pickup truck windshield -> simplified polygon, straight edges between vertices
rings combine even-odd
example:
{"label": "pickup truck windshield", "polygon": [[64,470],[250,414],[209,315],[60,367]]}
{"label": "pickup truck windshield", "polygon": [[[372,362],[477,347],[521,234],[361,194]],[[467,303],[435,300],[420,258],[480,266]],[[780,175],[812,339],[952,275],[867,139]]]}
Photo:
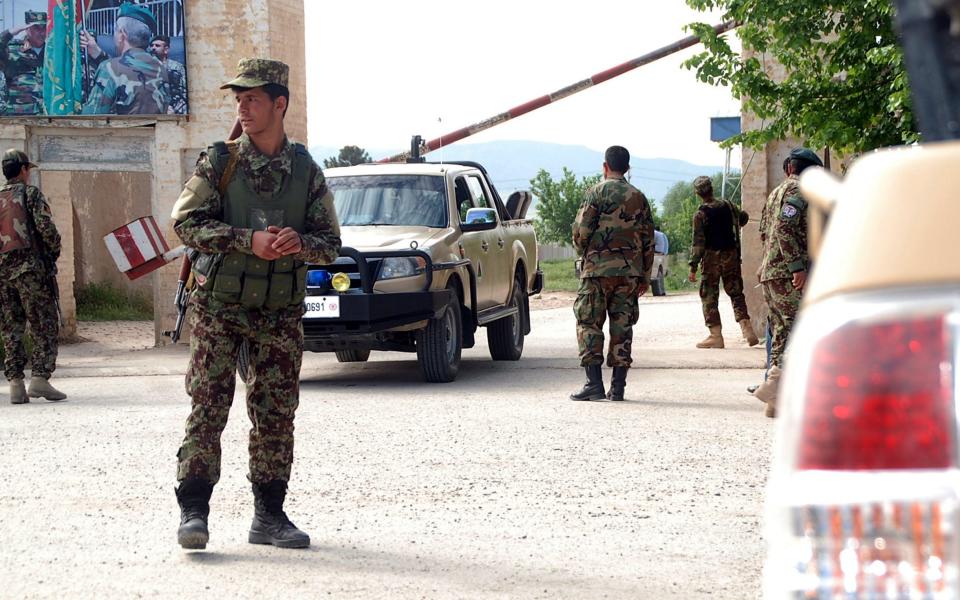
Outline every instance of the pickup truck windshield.
{"label": "pickup truck windshield", "polygon": [[410,175],[372,175],[368,176],[352,176],[330,177],[326,181],[333,194],[337,216],[341,226],[386,225],[443,228],[448,224],[445,178],[440,176]]}

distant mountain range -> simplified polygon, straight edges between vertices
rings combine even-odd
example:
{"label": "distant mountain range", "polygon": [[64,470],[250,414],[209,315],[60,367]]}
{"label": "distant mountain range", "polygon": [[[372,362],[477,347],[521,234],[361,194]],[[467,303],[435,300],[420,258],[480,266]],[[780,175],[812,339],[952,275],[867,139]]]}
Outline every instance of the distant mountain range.
{"label": "distant mountain range", "polygon": [[[578,178],[600,173],[604,153],[582,146],[566,145],[528,141],[497,141],[477,144],[458,144],[430,153],[426,158],[434,162],[464,160],[479,162],[485,167],[503,197],[518,189],[529,189],[529,182],[540,169],[546,169],[555,179],[561,177],[563,167],[570,169]],[[723,170],[723,166],[709,166],[695,165],[681,160],[661,158],[641,158],[634,157],[631,161],[630,181],[650,198],[659,201],[677,181],[689,181],[699,175],[712,175]],[[314,158],[319,164],[324,159],[339,154],[339,148],[317,146],[310,148]],[[367,149],[373,160],[396,154],[401,151],[396,149]]]}

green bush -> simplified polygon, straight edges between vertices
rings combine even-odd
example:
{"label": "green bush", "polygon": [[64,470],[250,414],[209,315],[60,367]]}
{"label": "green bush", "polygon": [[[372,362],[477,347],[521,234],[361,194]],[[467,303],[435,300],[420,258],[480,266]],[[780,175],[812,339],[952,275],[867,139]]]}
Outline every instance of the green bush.
{"label": "green bush", "polygon": [[563,291],[577,291],[579,287],[579,281],[575,275],[574,264],[575,259],[557,259],[542,261],[540,264],[541,269],[544,273],[544,291],[550,292]]}
{"label": "green bush", "polygon": [[697,291],[699,288],[699,283],[690,283],[688,279],[689,270],[688,259],[686,253],[677,255],[670,255],[668,259],[669,270],[665,282],[667,291],[672,293]]}
{"label": "green bush", "polygon": [[103,321],[120,320],[125,321],[152,320],[154,315],[153,303],[151,299],[142,294],[125,292],[108,283],[93,283],[83,287],[78,287],[75,291],[78,321]]}

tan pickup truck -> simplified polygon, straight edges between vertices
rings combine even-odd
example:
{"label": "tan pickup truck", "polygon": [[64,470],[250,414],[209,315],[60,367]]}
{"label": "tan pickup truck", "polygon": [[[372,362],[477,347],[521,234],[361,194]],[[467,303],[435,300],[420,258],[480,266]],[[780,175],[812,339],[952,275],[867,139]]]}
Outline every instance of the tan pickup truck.
{"label": "tan pickup truck", "polygon": [[462,349],[474,346],[477,328],[486,326],[489,349],[493,360],[518,360],[522,355],[524,336],[530,332],[528,294],[540,292],[544,278],[538,267],[537,244],[533,226],[524,216],[531,200],[528,192],[516,192],[503,202],[481,165],[473,163],[388,163],[329,169],[324,172],[334,196],[344,247],[334,265],[310,265],[304,323],[305,349],[317,352],[334,352],[341,362],[365,362],[373,350],[416,352],[426,382],[451,382],[457,374]]}

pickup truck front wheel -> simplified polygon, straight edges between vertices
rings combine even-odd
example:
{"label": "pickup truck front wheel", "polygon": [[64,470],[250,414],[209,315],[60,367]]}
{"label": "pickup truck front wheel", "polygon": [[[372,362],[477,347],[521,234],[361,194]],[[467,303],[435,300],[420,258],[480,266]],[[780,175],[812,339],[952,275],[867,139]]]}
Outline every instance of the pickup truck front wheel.
{"label": "pickup truck front wheel", "polygon": [[493,360],[515,361],[520,359],[524,345],[524,322],[527,306],[524,286],[522,280],[515,279],[510,303],[510,307],[516,309],[516,313],[512,316],[497,320],[488,326],[488,346]]}
{"label": "pickup truck front wheel", "polygon": [[417,332],[416,343],[417,356],[425,381],[433,383],[444,383],[454,381],[458,372],[462,347],[462,324],[460,319],[459,302],[455,289],[451,288],[451,300],[444,308],[439,317],[430,319],[426,327]]}

